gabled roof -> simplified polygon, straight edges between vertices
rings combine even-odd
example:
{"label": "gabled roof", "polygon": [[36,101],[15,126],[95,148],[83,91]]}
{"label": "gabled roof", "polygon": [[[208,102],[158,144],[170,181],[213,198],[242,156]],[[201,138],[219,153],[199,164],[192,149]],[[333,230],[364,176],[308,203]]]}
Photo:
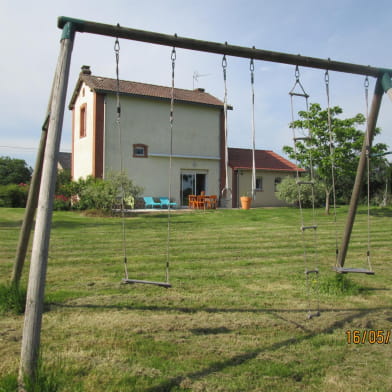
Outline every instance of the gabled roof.
{"label": "gabled roof", "polygon": [[71,160],[72,156],[71,153],[65,152],[59,152],[58,157],[58,164],[62,170],[70,170],[71,168]]}
{"label": "gabled roof", "polygon": [[[295,172],[297,171],[304,172],[305,170],[296,166],[296,165],[272,151],[268,150],[255,150],[255,165],[257,170],[280,171],[291,172]],[[228,151],[229,166],[235,169],[252,169],[253,165],[252,162],[252,149],[233,148],[229,148]]]}
{"label": "gabled roof", "polygon": [[[117,79],[95,76],[91,75],[90,67],[86,66],[83,66],[68,108],[72,109],[78,95],[83,82],[94,91],[101,93],[110,93],[115,94],[117,91]],[[138,82],[119,80],[120,94],[134,96],[167,100],[171,100],[171,87],[162,86],[147,84]],[[223,102],[201,89],[190,90],[174,88],[174,95],[175,101],[186,102],[217,107],[223,107]]]}

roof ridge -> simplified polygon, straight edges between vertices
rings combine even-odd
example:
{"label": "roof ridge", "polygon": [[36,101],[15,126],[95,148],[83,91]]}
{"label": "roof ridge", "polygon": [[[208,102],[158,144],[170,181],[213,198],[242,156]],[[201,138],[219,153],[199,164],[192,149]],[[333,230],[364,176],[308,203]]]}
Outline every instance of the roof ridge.
{"label": "roof ridge", "polygon": [[[140,82],[131,80],[119,79],[120,82],[137,84],[138,85],[143,85],[151,87],[163,88],[167,89],[171,89],[171,86],[168,86],[160,84],[156,84],[144,82]],[[206,94],[212,96],[211,94],[207,92],[203,89],[205,91],[201,91],[199,88],[195,89],[188,89],[184,88],[174,87],[175,90],[179,90],[187,92],[194,93]],[[117,79],[115,78],[96,75],[81,75],[82,78],[100,78],[98,79],[117,81]]]}

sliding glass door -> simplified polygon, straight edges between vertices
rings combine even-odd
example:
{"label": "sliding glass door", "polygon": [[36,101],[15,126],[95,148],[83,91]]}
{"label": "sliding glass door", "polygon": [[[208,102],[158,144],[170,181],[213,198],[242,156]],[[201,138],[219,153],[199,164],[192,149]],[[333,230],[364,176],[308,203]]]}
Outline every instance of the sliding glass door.
{"label": "sliding glass door", "polygon": [[188,206],[188,199],[189,195],[199,195],[202,191],[206,191],[206,173],[193,172],[190,171],[186,172],[181,172],[181,201],[183,206]]}

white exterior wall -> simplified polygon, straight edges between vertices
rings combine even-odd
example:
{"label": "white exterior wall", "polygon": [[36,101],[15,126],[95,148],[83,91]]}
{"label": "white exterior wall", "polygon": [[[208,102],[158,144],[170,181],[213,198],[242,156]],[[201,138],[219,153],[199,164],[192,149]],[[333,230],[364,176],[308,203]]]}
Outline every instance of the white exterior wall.
{"label": "white exterior wall", "polygon": [[[122,132],[121,145],[123,167],[135,184],[144,187],[144,196],[169,196],[169,180],[170,126],[169,122],[170,102],[136,97],[121,96],[121,128]],[[220,108],[215,108],[193,104],[187,104],[176,102],[174,108],[172,176],[172,196],[178,203],[180,200],[181,172],[195,171],[206,174],[206,193],[219,195],[219,159]],[[115,95],[108,95],[105,102],[104,171],[104,176],[111,171],[118,172],[121,166],[120,141],[119,132],[116,122],[116,99]],[[148,158],[133,157],[133,144],[143,144],[148,146]]]}
{"label": "white exterior wall", "polygon": [[[275,179],[280,176],[281,180],[288,176],[293,176],[294,174],[285,172],[275,171],[256,171],[256,177],[262,177],[262,191],[256,191],[256,200],[252,200],[252,207],[258,207],[287,206],[287,203],[278,199],[277,198],[275,192]],[[238,177],[238,193],[239,197],[246,195],[251,196],[252,182],[252,170],[240,170]]]}
{"label": "white exterior wall", "polygon": [[[76,181],[80,178],[84,178],[93,173],[93,146],[94,136],[93,132],[94,122],[94,93],[83,83],[75,103],[74,110],[74,116],[73,120],[74,124],[73,129],[73,177]],[[86,104],[86,114],[87,118],[86,125],[86,136],[81,138],[80,135],[80,109],[83,104]],[[84,97],[82,93],[84,90]]]}

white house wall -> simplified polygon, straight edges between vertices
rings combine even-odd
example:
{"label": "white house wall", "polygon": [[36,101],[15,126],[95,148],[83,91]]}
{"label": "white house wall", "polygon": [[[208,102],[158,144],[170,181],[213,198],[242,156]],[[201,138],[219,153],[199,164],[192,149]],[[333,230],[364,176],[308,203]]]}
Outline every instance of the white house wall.
{"label": "white house wall", "polygon": [[[94,134],[93,130],[94,124],[94,93],[83,83],[80,90],[81,92],[76,99],[73,117],[74,124],[73,131],[73,177],[76,181],[80,178],[84,178],[92,174],[93,156],[93,142]],[[81,111],[80,109],[83,104],[86,104],[86,137],[80,137],[80,115]]]}
{"label": "white house wall", "polygon": [[[136,185],[144,186],[144,196],[168,196],[169,155],[170,151],[170,126],[169,121],[170,105],[169,101],[163,101],[125,96],[121,96],[121,148],[122,154],[120,154],[120,137],[116,119],[116,96],[106,96],[105,105],[104,175],[111,171],[115,172],[120,170],[122,160],[123,168]],[[174,110],[172,174],[172,195],[178,203],[180,199],[180,174],[184,171],[198,171],[207,174],[206,192],[212,194],[219,194],[219,156],[220,108],[216,108],[192,104],[185,104],[176,102]],[[148,158],[133,157],[133,144],[142,144],[148,146]]]}
{"label": "white house wall", "polygon": [[[287,203],[278,199],[276,196],[275,187],[275,179],[279,177],[282,180],[289,175],[292,176],[295,174],[289,174],[285,172],[275,171],[256,171],[256,177],[262,177],[262,190],[256,192],[256,200],[252,200],[252,207],[271,206],[287,206]],[[238,193],[240,197],[246,195],[251,196],[252,186],[252,171],[248,170],[239,170],[238,181]]]}

